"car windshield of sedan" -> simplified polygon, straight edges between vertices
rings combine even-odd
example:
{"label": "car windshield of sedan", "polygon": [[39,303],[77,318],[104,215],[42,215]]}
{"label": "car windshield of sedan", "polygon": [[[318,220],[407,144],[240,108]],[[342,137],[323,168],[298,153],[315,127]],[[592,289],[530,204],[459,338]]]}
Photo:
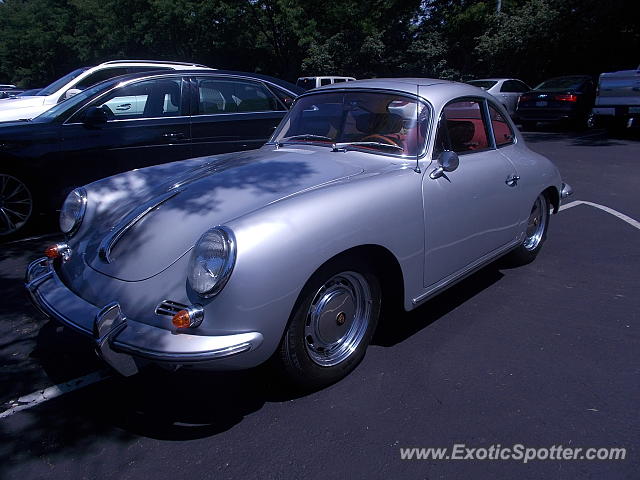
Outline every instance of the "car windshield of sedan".
{"label": "car windshield of sedan", "polygon": [[577,90],[581,88],[587,79],[588,78],[582,77],[561,77],[548,80],[538,85],[534,90],[557,91],[573,90]]}
{"label": "car windshield of sedan", "polygon": [[59,79],[55,81],[46,87],[41,90],[41,91],[33,95],[40,96],[47,96],[52,94],[56,92],[65,85],[69,82],[77,77],[85,71],[88,70],[88,66],[83,68],[80,68],[73,71]]}
{"label": "car windshield of sedan", "polygon": [[75,107],[83,104],[91,97],[101,91],[109,88],[114,83],[109,80],[108,81],[100,83],[89,88],[54,106],[50,109],[32,119],[33,122],[46,122],[52,120],[65,113],[75,109]]}
{"label": "car windshield of sedan", "polygon": [[342,150],[356,150],[405,156],[415,156],[423,152],[429,116],[429,107],[415,98],[398,94],[363,92],[324,92],[300,98],[273,136],[271,142],[280,146],[295,143],[311,143],[331,147]]}

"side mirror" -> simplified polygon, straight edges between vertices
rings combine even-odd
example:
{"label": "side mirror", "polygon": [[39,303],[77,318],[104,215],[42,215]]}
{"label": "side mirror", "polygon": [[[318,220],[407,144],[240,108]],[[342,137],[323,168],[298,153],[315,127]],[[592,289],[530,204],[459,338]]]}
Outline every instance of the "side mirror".
{"label": "side mirror", "polygon": [[73,88],[68,90],[67,90],[62,97],[62,100],[66,100],[82,92],[82,90]]}
{"label": "side mirror", "polygon": [[87,109],[84,114],[83,118],[83,122],[85,126],[92,127],[99,127],[107,123],[108,119],[108,114],[104,109],[100,107],[92,106]]}
{"label": "side mirror", "polygon": [[437,159],[438,163],[438,167],[433,170],[429,175],[431,179],[435,179],[439,178],[444,175],[445,172],[451,172],[457,169],[459,165],[459,158],[457,154],[452,151],[446,150],[441,152]]}

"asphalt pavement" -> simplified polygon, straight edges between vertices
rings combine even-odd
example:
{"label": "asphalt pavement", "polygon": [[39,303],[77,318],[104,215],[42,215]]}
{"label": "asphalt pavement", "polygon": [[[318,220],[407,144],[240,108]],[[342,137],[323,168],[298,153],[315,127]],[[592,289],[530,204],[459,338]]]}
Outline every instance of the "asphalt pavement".
{"label": "asphalt pavement", "polygon": [[[437,479],[441,478],[512,479],[639,479],[640,472],[640,229],[613,212],[640,221],[640,137],[608,138],[601,130],[572,133],[548,129],[525,134],[530,147],[552,159],[576,193],[569,201],[582,201],[609,208],[611,212],[589,204],[577,204],[552,217],[548,239],[535,263],[513,270],[494,263],[411,313],[396,313],[386,319],[361,365],[343,381],[318,392],[301,396],[280,385],[265,367],[246,372],[208,374],[151,370],[132,378],[109,377],[0,419],[0,479],[117,478],[314,479]],[[21,284],[25,267],[55,236],[0,245],[0,412],[16,406],[14,400],[103,369],[84,340],[43,319],[29,304]],[[529,448],[626,448],[624,460],[559,460],[401,459],[401,448],[453,448],[456,444],[475,449],[508,448],[519,444]]]}

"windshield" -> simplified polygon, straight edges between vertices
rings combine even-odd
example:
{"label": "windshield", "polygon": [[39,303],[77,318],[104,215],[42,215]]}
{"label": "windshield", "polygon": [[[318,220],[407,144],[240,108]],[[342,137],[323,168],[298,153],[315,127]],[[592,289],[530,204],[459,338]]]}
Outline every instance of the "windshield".
{"label": "windshield", "polygon": [[423,151],[426,129],[429,117],[428,107],[414,98],[397,94],[358,92],[330,92],[300,98],[274,135],[271,141],[279,144],[296,143],[311,143],[344,149],[354,149],[406,156],[415,156]]}
{"label": "windshield", "polygon": [[84,67],[75,70],[55,81],[43,89],[35,95],[40,96],[47,96],[53,94],[72,80],[77,77],[88,69],[90,67]]}
{"label": "windshield", "polygon": [[558,91],[575,90],[579,90],[583,85],[588,78],[589,77],[578,76],[580,77],[561,77],[548,80],[538,85],[534,90]]}
{"label": "windshield", "polygon": [[65,113],[72,110],[75,111],[79,105],[83,104],[90,98],[98,93],[111,87],[113,82],[108,81],[106,82],[100,83],[84,90],[71,98],[54,106],[50,109],[44,112],[31,120],[35,122],[46,122],[52,120]]}
{"label": "windshield", "polygon": [[471,85],[482,88],[482,89],[487,90],[491,88],[497,83],[496,81],[486,80],[474,80],[476,81],[471,81],[467,83]]}

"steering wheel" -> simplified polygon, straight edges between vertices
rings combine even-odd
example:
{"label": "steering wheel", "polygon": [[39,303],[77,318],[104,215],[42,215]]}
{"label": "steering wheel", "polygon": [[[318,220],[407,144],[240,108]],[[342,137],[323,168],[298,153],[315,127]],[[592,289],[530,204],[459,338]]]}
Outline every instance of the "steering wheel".
{"label": "steering wheel", "polygon": [[403,145],[399,144],[399,139],[395,139],[384,135],[378,134],[373,134],[362,138],[360,141],[368,142],[366,141],[374,142],[378,142],[387,144],[399,147],[404,149]]}

